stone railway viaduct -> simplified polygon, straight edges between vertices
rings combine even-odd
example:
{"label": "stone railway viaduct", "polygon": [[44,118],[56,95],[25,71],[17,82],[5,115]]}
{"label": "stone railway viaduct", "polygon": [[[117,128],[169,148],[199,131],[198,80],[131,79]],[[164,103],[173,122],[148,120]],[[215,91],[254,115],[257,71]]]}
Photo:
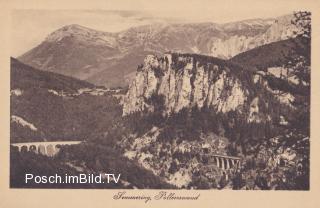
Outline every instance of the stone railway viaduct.
{"label": "stone railway viaduct", "polygon": [[[50,142],[37,142],[15,143],[11,143],[12,146],[17,147],[19,152],[23,152],[24,151],[26,152],[31,151],[39,154],[46,155],[52,157],[58,153],[60,149],[58,148],[65,145],[72,145],[79,144],[83,141],[52,141]],[[210,164],[212,164],[223,170],[235,170],[239,168],[241,163],[241,158],[232,156],[213,154],[207,155],[209,158]]]}
{"label": "stone railway viaduct", "polygon": [[10,144],[14,147],[17,147],[19,152],[20,152],[27,151],[25,152],[31,151],[39,154],[46,155],[51,157],[55,155],[60,151],[59,147],[66,145],[72,145],[79,144],[83,141],[53,141],[49,142],[36,142],[16,143],[12,143]]}
{"label": "stone railway viaduct", "polygon": [[241,160],[241,158],[239,157],[229,156],[225,155],[221,155],[213,154],[214,155],[210,155],[211,164],[212,163],[214,164],[218,167],[224,170],[235,169],[236,169],[240,168]]}

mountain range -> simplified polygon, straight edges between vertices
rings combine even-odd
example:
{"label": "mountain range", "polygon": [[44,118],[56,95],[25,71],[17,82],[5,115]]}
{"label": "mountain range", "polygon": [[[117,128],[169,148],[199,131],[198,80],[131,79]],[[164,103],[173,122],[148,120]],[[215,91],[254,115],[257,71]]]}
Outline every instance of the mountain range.
{"label": "mountain range", "polygon": [[167,52],[194,53],[212,56],[224,59],[228,59],[238,54],[262,45],[281,40],[283,40],[293,37],[297,28],[291,24],[292,15],[287,15],[271,19],[254,19],[222,24],[211,23],[159,24],[147,25],[130,28],[124,31],[113,33],[98,31],[89,28],[74,24],[65,26],[53,32],[39,45],[19,57],[20,61],[41,70],[50,71],[73,77],[90,82],[96,85],[100,85],[109,87],[128,86],[135,74],[136,68],[143,60],[146,55],[150,54],[159,55]]}

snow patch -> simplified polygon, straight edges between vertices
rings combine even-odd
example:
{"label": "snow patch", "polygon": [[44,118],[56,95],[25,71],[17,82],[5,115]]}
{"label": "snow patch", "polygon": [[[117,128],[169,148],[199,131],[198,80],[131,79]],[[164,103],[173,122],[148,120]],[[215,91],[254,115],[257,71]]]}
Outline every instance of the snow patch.
{"label": "snow patch", "polygon": [[23,92],[21,89],[15,89],[10,91],[10,95],[19,96],[20,96],[24,93]]}
{"label": "snow patch", "polygon": [[250,123],[254,122],[259,123],[261,122],[261,120],[259,116],[259,98],[257,97],[253,99],[250,105],[249,115],[248,118],[248,122]]}
{"label": "snow patch", "polygon": [[267,69],[267,73],[272,75],[276,77],[281,79],[285,79],[292,83],[293,84],[298,85],[299,83],[299,78],[292,72],[294,72],[293,69],[289,69],[282,67],[271,67]]}
{"label": "snow patch", "polygon": [[295,98],[292,94],[288,93],[280,93],[277,97],[281,103],[286,104],[291,106],[293,101],[295,100]]}
{"label": "snow patch", "polygon": [[23,127],[27,127],[34,131],[37,131],[37,129],[33,124],[28,122],[22,118],[18,116],[12,115],[11,118],[11,122],[14,122],[19,124],[23,126]]}
{"label": "snow patch", "polygon": [[94,88],[95,89],[87,88],[80,88],[82,89],[77,89],[79,90],[75,93],[67,93],[63,91],[58,92],[58,91],[50,89],[49,88],[48,92],[57,96],[64,97],[73,97],[78,96],[83,94],[87,94],[95,96],[102,96],[106,94],[107,92],[114,93],[118,93],[122,90],[118,89],[112,89]]}
{"label": "snow patch", "polygon": [[111,89],[95,88],[94,89],[88,88],[82,88],[78,90],[78,93],[72,95],[74,95],[75,96],[83,94],[88,94],[96,96],[100,96],[104,95],[109,92],[112,93],[118,93],[122,90],[118,89]]}
{"label": "snow patch", "polygon": [[58,92],[54,90],[50,89],[49,88],[48,92],[54,95],[62,97],[66,97],[67,95],[64,91]]}
{"label": "snow patch", "polygon": [[171,184],[173,184],[180,188],[183,186],[188,185],[192,180],[190,176],[187,172],[188,171],[186,171],[182,169],[181,169],[177,172],[172,176],[171,176],[169,181],[167,181]]}
{"label": "snow patch", "polygon": [[200,53],[200,51],[197,46],[193,46],[192,48],[191,46],[191,50],[195,53]]}
{"label": "snow patch", "polygon": [[280,120],[279,124],[282,125],[286,125],[284,126],[288,125],[288,121],[283,117],[285,116],[280,116]]}

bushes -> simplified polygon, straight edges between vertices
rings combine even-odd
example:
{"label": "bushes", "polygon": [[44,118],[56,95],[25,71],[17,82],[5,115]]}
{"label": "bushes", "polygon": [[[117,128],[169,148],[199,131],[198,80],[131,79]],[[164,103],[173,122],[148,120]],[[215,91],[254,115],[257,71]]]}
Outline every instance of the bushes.
{"label": "bushes", "polygon": [[44,185],[34,184],[29,185],[24,183],[24,173],[31,173],[39,175],[53,175],[57,174],[62,175],[66,174],[71,175],[76,175],[80,173],[79,171],[66,165],[66,163],[77,164],[83,168],[84,168],[84,173],[106,173],[121,174],[120,179],[130,183],[131,187],[135,186],[139,188],[151,188],[155,189],[159,188],[168,189],[174,188],[175,187],[166,183],[156,176],[150,171],[143,168],[121,155],[121,152],[113,148],[114,146],[110,143],[110,147],[103,145],[104,146],[91,143],[77,145],[61,147],[63,148],[55,158],[50,158],[29,152],[25,153],[19,153],[14,150],[11,150],[11,164],[10,169],[11,187],[34,187],[43,188],[47,187],[54,188],[126,188],[121,183],[117,184],[48,184]]}

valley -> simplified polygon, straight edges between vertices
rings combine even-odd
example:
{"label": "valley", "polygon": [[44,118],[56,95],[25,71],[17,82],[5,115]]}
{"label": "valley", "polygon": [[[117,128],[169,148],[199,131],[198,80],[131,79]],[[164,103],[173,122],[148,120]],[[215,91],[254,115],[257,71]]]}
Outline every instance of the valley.
{"label": "valley", "polygon": [[[249,190],[309,190],[310,108],[311,37],[308,31],[308,14],[303,12],[271,19],[256,19],[222,24],[202,23],[147,25],[136,27],[117,33],[110,33],[98,31],[78,25],[68,25],[50,34],[40,45],[19,57],[11,59],[11,91],[10,95],[11,131],[11,187],[37,188],[108,188],[151,189],[220,189]],[[35,184],[28,187],[23,182],[20,174],[26,172],[51,174],[56,172],[63,174],[112,172],[116,174],[122,173],[121,183],[116,185],[63,185],[43,186]],[[37,142],[60,142],[70,143],[58,147],[56,154],[48,156],[33,148],[22,151],[16,145],[20,143]],[[302,20],[305,24],[303,28],[293,22]]]}

